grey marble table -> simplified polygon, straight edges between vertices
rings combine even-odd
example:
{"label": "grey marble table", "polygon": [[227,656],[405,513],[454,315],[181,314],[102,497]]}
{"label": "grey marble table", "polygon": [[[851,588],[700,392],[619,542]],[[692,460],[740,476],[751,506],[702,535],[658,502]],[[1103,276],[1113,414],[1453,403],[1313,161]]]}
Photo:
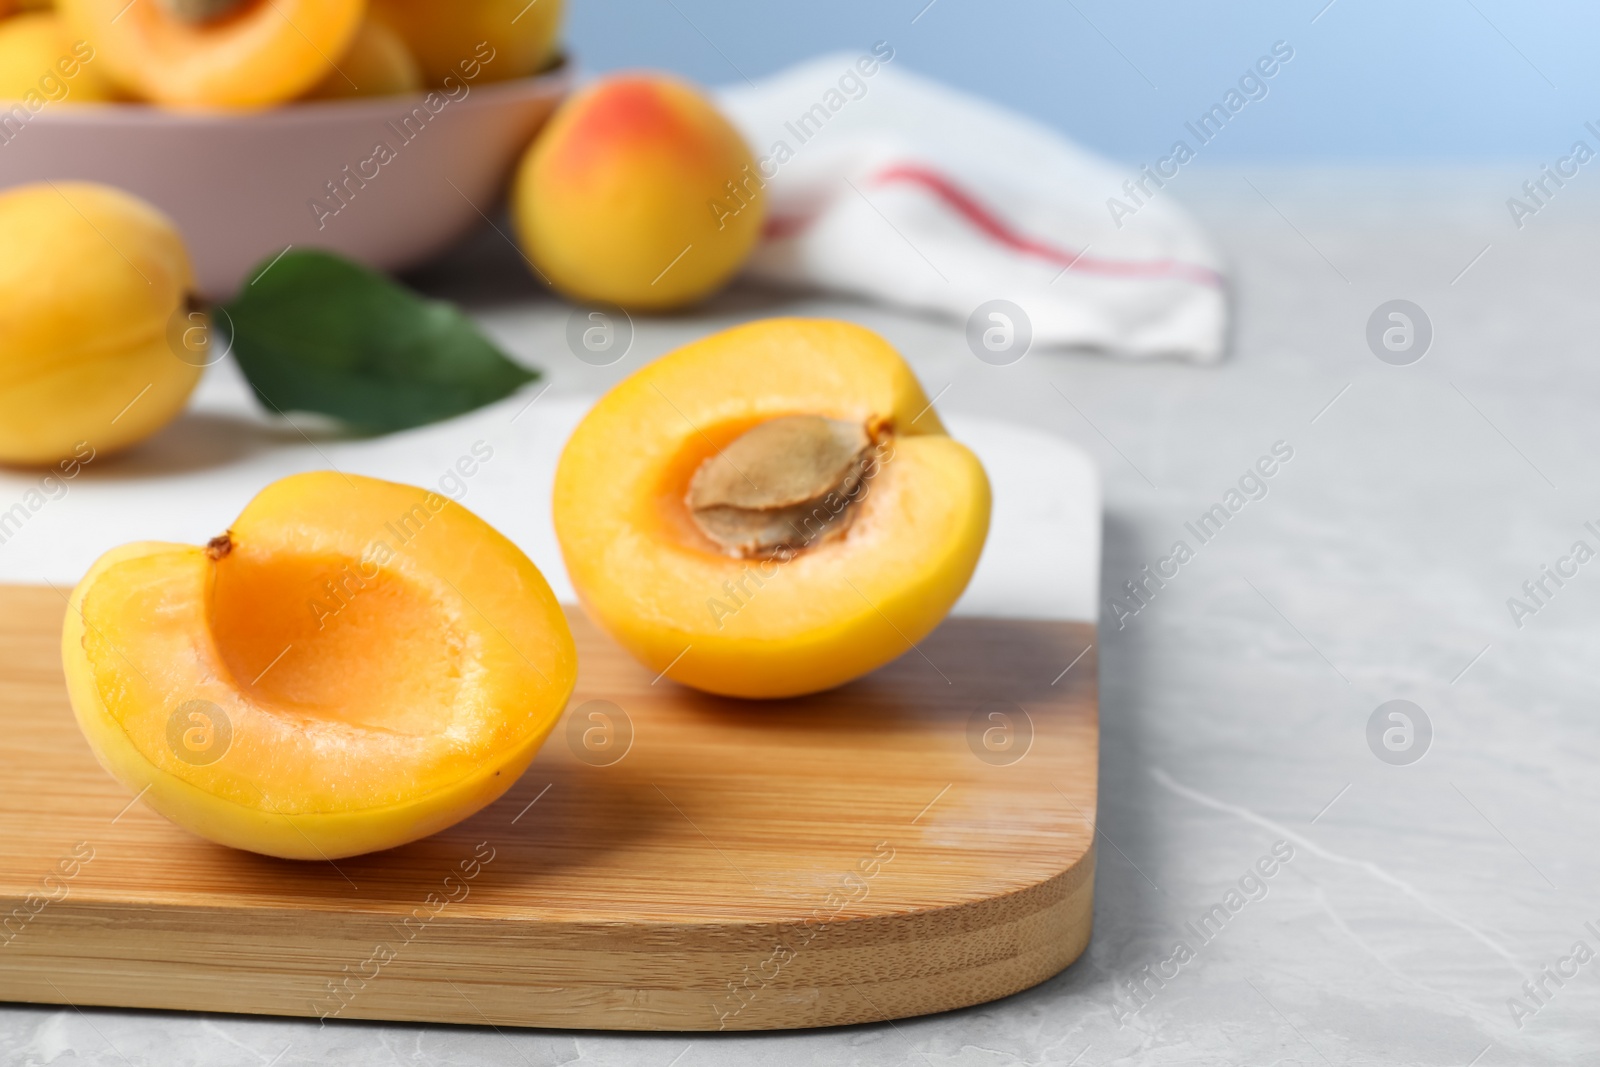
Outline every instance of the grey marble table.
{"label": "grey marble table", "polygon": [[[1504,203],[1533,172],[1339,171],[1188,172],[1173,188],[1210,226],[1236,269],[1237,330],[1231,359],[1215,369],[1037,352],[1006,368],[979,363],[956,327],[872,307],[738,289],[695,316],[639,322],[634,354],[616,368],[587,367],[564,344],[567,309],[539,293],[492,231],[414,280],[465,302],[509,349],[551,370],[554,390],[591,393],[647,358],[717,326],[776,312],[845,315],[879,329],[908,354],[944,407],[1012,417],[1072,437],[1097,456],[1106,483],[1106,599],[1185,539],[1196,551],[1135,615],[1102,618],[1101,850],[1093,943],[1065,974],[1000,1003],[895,1024],[769,1035],[627,1035],[350,1023],[10,1006],[0,1008],[0,1062],[7,1064],[343,1064],[894,1065],[997,1067],[1014,1064],[1567,1064],[1600,1056],[1600,781],[1593,768],[1600,755],[1600,565],[1573,556],[1575,541],[1600,550],[1600,477],[1591,465],[1600,444],[1600,305],[1594,300],[1600,193],[1578,181],[1517,230]],[[1367,343],[1368,318],[1392,299],[1412,300],[1432,322],[1432,346],[1410,366],[1381,362]],[[1281,441],[1293,454],[1203,546],[1185,531]],[[1391,699],[1412,702],[1411,733],[1399,722],[1373,713]]]}

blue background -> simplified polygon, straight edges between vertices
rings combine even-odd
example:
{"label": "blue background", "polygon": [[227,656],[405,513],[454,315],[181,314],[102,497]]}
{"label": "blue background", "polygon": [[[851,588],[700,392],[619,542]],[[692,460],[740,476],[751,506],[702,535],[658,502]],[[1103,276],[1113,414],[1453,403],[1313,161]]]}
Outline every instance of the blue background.
{"label": "blue background", "polygon": [[709,85],[754,78],[825,50],[863,48],[882,38],[896,47],[896,63],[1006,103],[1117,159],[1142,162],[1163,154],[1184,125],[1222,97],[1249,65],[1280,39],[1294,47],[1296,57],[1270,82],[1270,93],[1205,150],[1207,163],[1231,159],[1367,163],[1391,161],[1547,161],[1565,153],[1586,120],[1600,118],[1600,3],[1565,0],[1248,0],[1198,3],[1095,0],[924,0],[823,0],[781,4],[763,0],[568,0],[567,41],[586,73],[644,67],[673,70]]}

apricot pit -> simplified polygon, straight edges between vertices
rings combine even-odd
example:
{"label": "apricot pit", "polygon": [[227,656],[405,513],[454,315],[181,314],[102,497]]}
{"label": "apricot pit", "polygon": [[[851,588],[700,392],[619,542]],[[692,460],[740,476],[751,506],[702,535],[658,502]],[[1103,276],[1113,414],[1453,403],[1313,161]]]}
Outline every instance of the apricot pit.
{"label": "apricot pit", "polygon": [[759,424],[704,461],[691,479],[687,502],[698,527],[729,554],[739,558],[760,557],[805,547],[843,532],[854,512],[851,506],[869,465],[872,441],[862,427],[854,423],[812,415],[781,417]]}

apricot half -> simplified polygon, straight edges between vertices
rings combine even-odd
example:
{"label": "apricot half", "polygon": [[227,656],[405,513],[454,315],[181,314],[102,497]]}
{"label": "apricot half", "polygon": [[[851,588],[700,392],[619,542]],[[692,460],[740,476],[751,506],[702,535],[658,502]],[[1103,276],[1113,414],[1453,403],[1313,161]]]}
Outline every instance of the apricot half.
{"label": "apricot half", "polygon": [[355,35],[366,6],[365,0],[120,0],[58,0],[61,13],[94,48],[114,79],[140,98],[176,107],[252,108],[275,104],[301,95],[325,78]]}
{"label": "apricot half", "polygon": [[566,101],[527,152],[511,189],[513,217],[525,255],[551,285],[573,298],[651,310],[676,308],[700,300],[725,284],[749,256],[761,232],[766,200],[753,156],[739,132],[700,92],[679,80],[655,75],[623,75],[604,80]]}
{"label": "apricot half", "polygon": [[320,471],[282,479],[252,500],[228,532],[205,546],[139,542],[113,550],[97,561],[71,596],[62,639],[69,694],[80,727],[103,766],[154,810],[201,836],[233,847],[294,859],[332,859],[400,845],[447,827],[497,799],[521,774],[560,715],[576,681],[576,651],[563,614],[543,576],[520,550],[472,513],[435,493],[369,478]]}
{"label": "apricot half", "polygon": [[988,531],[991,490],[977,457],[945,432],[910,368],[885,340],[863,327],[836,321],[782,318],[736,327],[679,349],[624,380],[599,401],[574,432],[558,462],[553,519],[572,583],[591,616],[650,669],[702,690],[737,697],[782,697],[830,689],[908,652],[946,616],[973,574]]}

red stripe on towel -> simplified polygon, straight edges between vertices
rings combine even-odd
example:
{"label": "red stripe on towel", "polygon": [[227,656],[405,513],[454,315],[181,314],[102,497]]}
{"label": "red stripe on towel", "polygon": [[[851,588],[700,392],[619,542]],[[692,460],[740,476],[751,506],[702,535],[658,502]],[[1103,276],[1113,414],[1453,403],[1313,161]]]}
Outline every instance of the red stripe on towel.
{"label": "red stripe on towel", "polygon": [[[976,199],[945,176],[929,168],[913,164],[899,164],[878,172],[871,180],[878,185],[901,182],[915,185],[932,193],[976,228],[997,242],[1018,252],[1036,257],[1074,271],[1118,277],[1179,279],[1220,288],[1224,285],[1221,274],[1211,268],[1172,259],[1137,262],[1113,260],[1085,255],[1019,233]],[[765,236],[773,241],[791,237],[808,226],[815,218],[790,216],[770,218],[765,228]]]}
{"label": "red stripe on towel", "polygon": [[933,193],[984,233],[1003,245],[1076,271],[1130,277],[1156,277],[1179,278],[1219,287],[1223,284],[1220,274],[1211,268],[1169,259],[1143,262],[1108,260],[1077,253],[1019,234],[986,207],[943,175],[929,168],[911,164],[902,164],[885,169],[873,177],[874,184],[905,182],[915,184]]}

